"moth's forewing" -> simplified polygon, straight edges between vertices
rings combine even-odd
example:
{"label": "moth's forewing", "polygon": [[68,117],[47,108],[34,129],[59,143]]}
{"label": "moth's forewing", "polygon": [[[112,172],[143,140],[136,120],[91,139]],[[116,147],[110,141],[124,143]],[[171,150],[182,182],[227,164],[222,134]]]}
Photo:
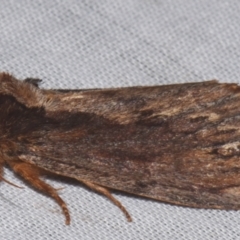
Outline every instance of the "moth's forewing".
{"label": "moth's forewing", "polygon": [[185,206],[208,208],[239,209],[240,163],[239,159],[240,139],[240,100],[239,87],[235,84],[220,84],[215,81],[208,82],[148,87],[139,87],[116,89],[78,91],[54,91],[42,90],[42,94],[50,101],[40,108],[35,108],[39,121],[32,120],[30,114],[28,119],[36,124],[26,136],[20,133],[21,139],[15,138],[15,142],[19,149],[18,157],[39,167],[69,177],[86,180],[112,189],[116,189],[138,195]]}

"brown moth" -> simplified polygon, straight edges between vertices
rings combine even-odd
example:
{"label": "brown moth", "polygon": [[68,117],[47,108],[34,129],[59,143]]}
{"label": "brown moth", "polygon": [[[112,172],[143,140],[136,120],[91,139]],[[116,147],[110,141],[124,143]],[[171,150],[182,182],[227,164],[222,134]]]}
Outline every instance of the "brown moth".
{"label": "brown moth", "polygon": [[231,209],[240,209],[240,87],[236,84],[222,84],[214,81],[147,87],[136,87],[112,89],[78,90],[46,90],[38,88],[38,80],[32,79],[21,81],[6,73],[0,73],[0,80],[0,155],[0,177],[3,181],[3,164],[7,164],[34,187],[54,198],[61,207],[66,219],[66,224],[70,224],[70,216],[66,204],[59,196],[55,189],[40,179],[42,171],[76,179],[92,189],[106,196],[122,210],[130,222],[131,217],[121,203],[112,196],[108,189],[114,189],[178,205],[200,208]]}

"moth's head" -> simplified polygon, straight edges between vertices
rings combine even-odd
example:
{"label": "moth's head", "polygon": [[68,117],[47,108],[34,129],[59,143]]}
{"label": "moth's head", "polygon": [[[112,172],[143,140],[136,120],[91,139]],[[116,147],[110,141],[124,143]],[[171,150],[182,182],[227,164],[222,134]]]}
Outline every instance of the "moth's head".
{"label": "moth's head", "polygon": [[45,97],[42,92],[41,89],[38,88],[37,84],[38,84],[40,80],[31,78],[24,81],[19,80],[17,79],[13,76],[7,73],[3,72],[1,73],[0,74],[0,93],[7,95],[13,96],[17,101],[21,103],[27,107],[35,107],[42,106],[45,101],[46,101]]}
{"label": "moth's head", "polygon": [[10,95],[15,96],[13,95],[18,95],[19,90],[21,87],[21,81],[18,80],[11,75],[7,73],[3,72],[1,73],[0,74],[0,92],[1,94]]}
{"label": "moth's head", "polygon": [[18,80],[11,75],[11,74],[4,72],[0,72],[0,85],[2,89],[5,85],[6,83],[10,84],[9,83],[15,84],[13,83],[15,82]]}

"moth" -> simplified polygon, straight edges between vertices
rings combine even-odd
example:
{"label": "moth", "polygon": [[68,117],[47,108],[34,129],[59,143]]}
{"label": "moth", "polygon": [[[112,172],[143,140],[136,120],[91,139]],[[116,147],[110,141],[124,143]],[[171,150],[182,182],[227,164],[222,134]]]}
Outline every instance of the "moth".
{"label": "moth", "polygon": [[40,89],[37,79],[28,79],[21,81],[7,73],[0,73],[0,179],[6,181],[3,176],[3,168],[6,163],[15,172],[37,189],[50,196],[60,205],[65,216],[66,224],[70,224],[70,216],[67,206],[54,188],[45,182],[41,177],[43,173],[51,173],[76,179],[91,189],[104,195],[120,208],[130,222],[132,218],[122,204],[111,194],[110,190],[114,189],[168,203],[197,208],[230,209],[240,210],[240,87],[236,84],[219,83],[215,80],[204,82],[145,87],[134,87],[110,89],[76,90],[50,90]]}

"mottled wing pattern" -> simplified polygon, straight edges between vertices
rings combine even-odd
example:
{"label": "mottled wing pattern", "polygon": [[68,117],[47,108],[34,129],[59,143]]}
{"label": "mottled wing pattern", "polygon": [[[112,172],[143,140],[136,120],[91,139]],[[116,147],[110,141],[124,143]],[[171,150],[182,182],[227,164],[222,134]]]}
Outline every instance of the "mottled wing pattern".
{"label": "mottled wing pattern", "polygon": [[[46,170],[70,177],[89,181],[106,187],[176,204],[195,207],[212,208],[239,209],[240,205],[239,197],[240,185],[240,96],[239,87],[235,84],[220,84],[215,81],[208,82],[183,84],[154,87],[139,87],[101,90],[73,91],[58,91],[42,90],[42,94],[49,100],[41,107],[25,107],[25,114],[17,118],[18,126],[9,128],[13,133],[13,140],[17,147],[17,155],[22,161],[26,161]],[[28,130],[24,128],[24,121],[28,121],[31,126]]]}

